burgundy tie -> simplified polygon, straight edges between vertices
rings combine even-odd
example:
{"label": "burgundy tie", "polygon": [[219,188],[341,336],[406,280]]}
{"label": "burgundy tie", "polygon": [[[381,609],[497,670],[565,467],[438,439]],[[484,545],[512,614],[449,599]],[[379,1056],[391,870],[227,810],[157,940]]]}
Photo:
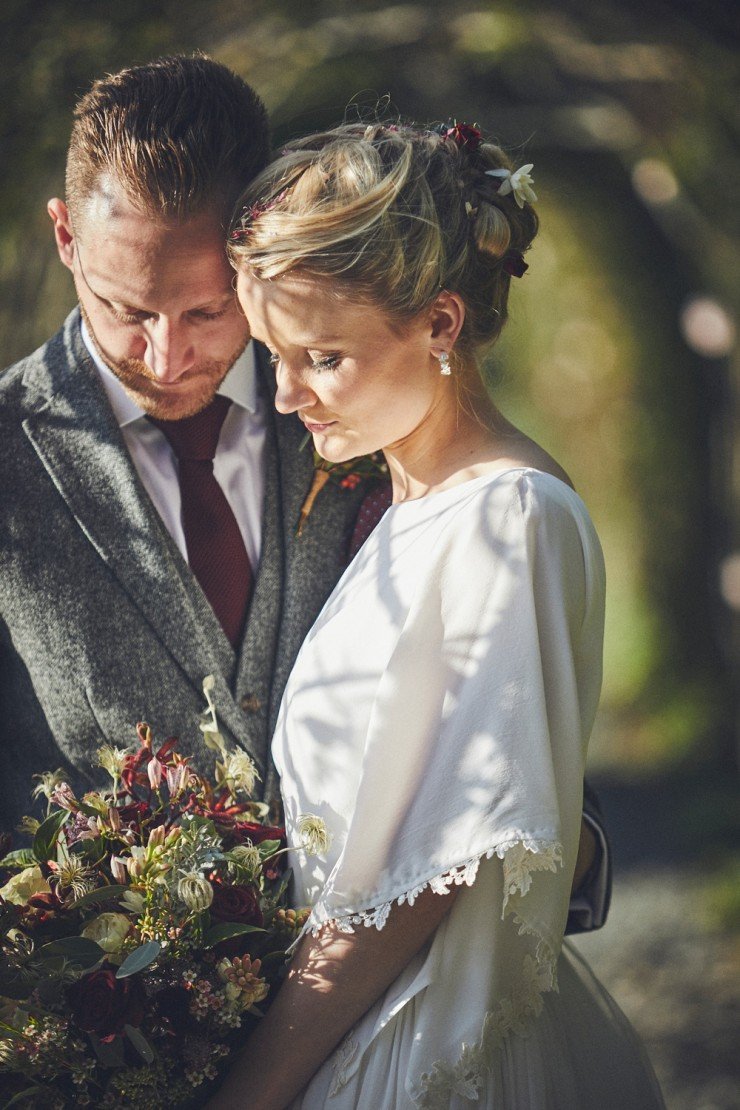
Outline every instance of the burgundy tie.
{"label": "burgundy tie", "polygon": [[392,489],[390,481],[385,481],[373,487],[365,497],[361,504],[349,545],[348,556],[350,561],[374,529],[387,509],[391,505],[392,497]]}
{"label": "burgundy tie", "polygon": [[181,496],[181,516],[190,567],[212,607],[233,647],[237,648],[240,642],[253,583],[252,569],[237,521],[225,495],[214,475],[213,462],[222,426],[231,402],[228,398],[217,394],[205,409],[193,416],[174,421],[148,418],[165,435],[177,458]]}

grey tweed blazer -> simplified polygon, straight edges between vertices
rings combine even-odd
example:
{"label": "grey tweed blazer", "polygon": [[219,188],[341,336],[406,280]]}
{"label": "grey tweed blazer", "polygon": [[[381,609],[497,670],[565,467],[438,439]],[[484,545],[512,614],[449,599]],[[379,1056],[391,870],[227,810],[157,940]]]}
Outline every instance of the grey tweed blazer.
{"label": "grey tweed blazer", "polygon": [[296,418],[279,416],[269,404],[262,555],[241,650],[234,652],[190,570],[161,521],[134,468],[96,370],[82,342],[77,309],[47,344],[0,376],[0,828],[10,829],[29,808],[30,775],[62,765],[79,787],[101,780],[90,764],[96,748],[105,741],[122,746],[131,743],[137,721],[146,720],[160,739],[177,734],[197,765],[212,767],[198,728],[204,676],[215,675],[215,697],[223,733],[251,754],[262,774],[262,790],[272,799],[277,789],[267,750],[285,682],[302,640],[343,569],[347,540],[366,487],[346,490],[331,482],[322,489],[300,541],[294,529],[313,477],[312,451],[299,451],[304,429]]}

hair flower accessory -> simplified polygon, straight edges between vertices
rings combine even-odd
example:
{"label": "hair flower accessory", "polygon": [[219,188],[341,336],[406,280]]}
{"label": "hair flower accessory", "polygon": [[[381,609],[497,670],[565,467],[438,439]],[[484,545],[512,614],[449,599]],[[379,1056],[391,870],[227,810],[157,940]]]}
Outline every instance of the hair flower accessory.
{"label": "hair flower accessory", "polygon": [[526,164],[513,172],[505,168],[485,171],[485,175],[501,179],[498,189],[499,195],[504,196],[512,193],[519,208],[524,208],[525,202],[533,203],[538,199],[533,189],[533,179],[530,172],[533,168],[533,164]]}
{"label": "hair flower accessory", "polygon": [[483,136],[480,130],[474,125],[455,122],[453,126],[446,128],[443,132],[443,140],[453,140],[459,148],[465,147],[470,150],[477,150],[481,144]]}
{"label": "hair flower accessory", "polygon": [[511,276],[521,278],[529,267],[525,260],[521,251],[514,249],[510,249],[504,257],[503,264],[503,270]]}
{"label": "hair flower accessory", "polygon": [[284,200],[287,194],[287,189],[265,202],[258,202],[244,207],[240,216],[238,226],[233,229],[229,237],[231,241],[236,242],[242,241],[248,237],[252,230],[252,226],[257,219],[275,207]]}

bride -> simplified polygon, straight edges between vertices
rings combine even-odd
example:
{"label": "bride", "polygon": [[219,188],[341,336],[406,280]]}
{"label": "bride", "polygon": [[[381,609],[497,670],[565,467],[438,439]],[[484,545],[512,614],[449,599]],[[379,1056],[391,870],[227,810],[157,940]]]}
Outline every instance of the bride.
{"label": "bride", "polygon": [[646,1110],[664,1105],[654,1077],[625,1018],[563,939],[579,836],[584,760],[601,684],[604,574],[600,545],[584,505],[555,461],[502,417],[487,396],[478,372],[478,351],[495,340],[505,323],[510,282],[527,268],[522,256],[538,231],[529,165],[514,172],[504,153],[466,124],[431,132],[406,126],[348,125],[292,143],[251,188],[231,243],[239,297],[253,332],[273,353],[279,412],[299,414],[322,457],[335,464],[383,449],[392,480],[394,504],[349,566],[305,640],[286,689],[272,749],[282,786],[289,842],[302,842],[308,813],[321,818],[329,832],[319,859],[294,852],[295,904],[312,908],[281,991],[211,1106],[215,1107],[389,1110],[424,1107],[523,1110]]}

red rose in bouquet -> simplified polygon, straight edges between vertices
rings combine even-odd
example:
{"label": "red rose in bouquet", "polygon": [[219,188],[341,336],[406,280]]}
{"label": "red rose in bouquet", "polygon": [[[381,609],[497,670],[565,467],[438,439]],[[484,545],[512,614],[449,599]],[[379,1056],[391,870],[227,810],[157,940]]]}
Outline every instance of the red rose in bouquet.
{"label": "red rose in bouquet", "polygon": [[247,754],[229,746],[219,732],[209,682],[205,684],[209,710],[201,724],[206,746],[216,753],[214,781],[193,769],[172,738],[157,749],[150,728],[140,724],[134,750],[103,745],[96,755],[112,784],[79,796],[53,771],[38,776],[48,804],[45,820],[29,822],[32,844],[0,856],[0,870],[11,875],[0,888],[0,999],[8,1001],[0,1031],[0,1091],[24,1095],[24,1105],[65,1107],[100,1105],[138,1110],[174,1110],[189,1104],[197,1088],[215,1079],[227,1056],[247,1035],[280,978],[282,958],[306,920],[285,907],[287,882],[280,875],[284,829],[258,823],[266,807],[252,798],[257,773]]}
{"label": "red rose in bouquet", "polygon": [[261,927],[264,919],[259,900],[259,891],[251,884],[239,886],[226,884],[212,879],[213,899],[209,911],[212,922],[217,923],[232,922],[242,924],[248,924]]}
{"label": "red rose in bouquet", "polygon": [[85,975],[68,988],[68,997],[71,1004],[73,1019],[80,1029],[96,1035],[105,1043],[123,1034],[126,1024],[137,1028],[143,1020],[145,1009],[145,995],[139,980],[135,977],[117,979],[114,970],[103,968]]}

